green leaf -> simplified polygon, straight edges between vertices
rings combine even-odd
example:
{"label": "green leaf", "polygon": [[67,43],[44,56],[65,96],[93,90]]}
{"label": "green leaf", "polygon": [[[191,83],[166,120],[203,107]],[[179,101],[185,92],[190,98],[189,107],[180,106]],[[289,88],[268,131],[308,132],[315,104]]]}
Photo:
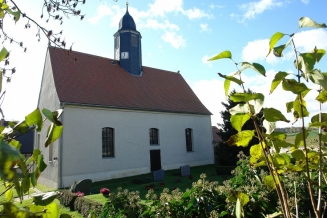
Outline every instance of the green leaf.
{"label": "green leaf", "polygon": [[264,108],[263,111],[264,116],[267,121],[272,122],[282,121],[286,122],[290,122],[290,121],[286,119],[284,115],[278,110],[274,108]]}
{"label": "green leaf", "polygon": [[[23,209],[15,205],[14,203],[10,202],[5,202],[7,203],[2,203],[2,209],[1,214],[3,215],[10,214],[9,218],[10,217],[21,218],[34,217],[36,216],[27,210],[25,209]],[[3,217],[7,217],[9,216],[5,216]]]}
{"label": "green leaf", "polygon": [[61,135],[63,128],[62,124],[61,126],[60,124],[59,126],[53,123],[49,126],[47,133],[47,135],[45,143],[45,147],[47,147],[52,143],[58,139]]}
{"label": "green leaf", "polygon": [[327,122],[319,122],[315,121],[317,122],[309,123],[309,127],[327,127]]}
{"label": "green leaf", "polygon": [[296,69],[300,69],[303,74],[304,78],[308,81],[308,78],[310,73],[314,68],[315,63],[315,59],[313,53],[302,53],[298,56],[297,63],[295,60],[294,63],[296,65],[294,65]]}
{"label": "green leaf", "polygon": [[232,57],[232,55],[230,51],[226,50],[227,51],[224,51],[217,55],[207,60],[210,61],[221,59],[226,58],[227,58],[231,59]]}
{"label": "green leaf", "polygon": [[313,83],[314,83],[323,87],[324,90],[327,90],[327,77],[318,70],[316,69],[314,69],[314,70],[310,72],[310,77],[309,77]]}
{"label": "green leaf", "polygon": [[266,129],[266,133],[269,134],[273,133],[274,129],[275,131],[276,126],[276,122],[270,122],[266,120],[263,121],[263,127]]}
{"label": "green leaf", "polygon": [[38,167],[41,172],[42,172],[46,169],[47,165],[45,163],[43,159],[43,155],[41,154],[39,155],[38,156],[37,167]]}
{"label": "green leaf", "polygon": [[324,90],[322,90],[316,98],[316,100],[323,104],[324,103],[327,101],[327,92],[324,88]]}
{"label": "green leaf", "polygon": [[231,123],[235,130],[238,130],[236,131],[240,132],[243,126],[250,118],[251,117],[250,114],[246,113],[248,114],[238,114],[232,115],[230,119]]}
{"label": "green leaf", "polygon": [[[311,119],[311,122],[314,123],[315,122],[319,122],[320,121],[319,118],[319,114],[314,115]],[[321,120],[322,122],[326,122],[327,120],[327,113],[321,113]]]}
{"label": "green leaf", "polygon": [[275,141],[274,144],[275,148],[286,148],[294,146],[293,144],[283,141]]}
{"label": "green leaf", "polygon": [[263,101],[264,101],[264,95],[260,93],[234,93],[230,95],[230,99],[234,102],[239,102],[246,103],[250,101],[251,100],[259,99]]}
{"label": "green leaf", "polygon": [[305,84],[304,83],[300,83],[293,79],[284,79],[282,85],[282,86],[284,90],[293,92],[295,94],[300,94],[305,91],[308,90],[309,90]]}
{"label": "green leaf", "polygon": [[14,19],[16,23],[20,18],[21,13],[20,12],[19,10],[15,11],[13,11],[9,8],[7,8],[6,11],[14,16]]}
{"label": "green leaf", "polygon": [[26,123],[25,121],[26,120],[22,121],[16,124],[13,128],[14,130],[18,131],[23,134],[25,134],[27,131],[29,127]]}
{"label": "green leaf", "polygon": [[292,157],[293,157],[297,160],[305,159],[305,156],[303,151],[298,149],[296,150],[295,150],[291,153]]}
{"label": "green leaf", "polygon": [[284,50],[286,47],[285,43],[284,45],[281,45],[273,48],[273,54],[277,57],[283,57],[283,54],[282,54]]}
{"label": "green leaf", "polygon": [[315,61],[318,63],[321,59],[326,53],[327,52],[323,49],[318,49],[315,47],[312,52],[314,56]]}
{"label": "green leaf", "polygon": [[301,17],[299,20],[299,26],[300,28],[304,27],[319,28],[325,28],[327,27],[326,24],[322,23],[323,24],[319,24],[314,21],[311,19],[307,17]]}
{"label": "green leaf", "polygon": [[226,76],[220,73],[218,73],[219,76],[226,79],[234,82],[238,84],[239,85],[243,84],[244,83],[240,80],[232,76]]}
{"label": "green leaf", "polygon": [[21,143],[20,142],[13,139],[13,140],[10,141],[9,144],[10,145],[12,146],[19,151],[21,147]]}
{"label": "green leaf", "polygon": [[276,141],[276,140],[279,141],[283,141],[285,140],[287,135],[283,132],[274,132],[268,136],[271,140]]}
{"label": "green leaf", "polygon": [[239,199],[242,206],[242,207],[246,205],[250,200],[249,195],[246,195],[248,194],[242,192],[238,192],[237,194],[237,198]]}
{"label": "green leaf", "polygon": [[35,176],[35,172],[31,172],[33,173],[30,173],[30,180],[33,187],[35,187],[37,184],[37,180]]}
{"label": "green leaf", "polygon": [[247,104],[242,104],[240,103],[238,104],[229,110],[229,111],[231,115],[240,114],[244,114],[249,112],[249,109]]}
{"label": "green leaf", "polygon": [[[272,175],[269,175],[264,178],[264,184],[269,188],[267,189],[272,190],[276,188],[276,184],[274,183],[274,179]],[[278,186],[278,179],[277,181],[276,177],[275,175],[275,180]]]}
{"label": "green leaf", "polygon": [[303,146],[304,144],[304,139],[306,139],[308,137],[309,133],[306,129],[304,136],[305,134],[305,138],[303,138],[303,133],[301,132],[300,131],[297,135],[296,133],[295,140],[295,146],[298,147]]}
{"label": "green leaf", "polygon": [[253,70],[258,72],[259,73],[264,76],[267,76],[265,75],[266,73],[265,68],[261,65],[257,63],[249,64],[251,63],[246,62],[242,62],[242,67],[241,72],[248,68],[253,69]]}
{"label": "green leaf", "polygon": [[13,189],[12,188],[8,190],[7,190],[5,194],[5,198],[7,202],[11,202],[13,199]]}
{"label": "green leaf", "polygon": [[231,81],[231,80],[226,79],[225,78],[224,83],[225,97],[227,98],[229,93],[229,89]]}
{"label": "green leaf", "polygon": [[23,193],[27,193],[29,191],[30,187],[30,181],[28,177],[24,177],[21,183],[21,185]]}
{"label": "green leaf", "polygon": [[252,157],[256,159],[261,159],[259,158],[263,157],[263,152],[261,144],[255,144],[257,145],[252,145],[250,149],[250,153],[251,157]]}
{"label": "green leaf", "polygon": [[273,48],[274,48],[276,44],[285,34],[284,34],[280,32],[276,32],[270,39],[269,46],[269,51],[267,55],[268,56]]}
{"label": "green leaf", "polygon": [[53,202],[45,206],[41,206],[33,204],[30,205],[30,211],[33,212],[38,213],[42,212],[42,218],[50,218],[59,217],[59,210],[58,206],[56,202]]}
{"label": "green leaf", "polygon": [[42,119],[42,115],[38,107],[37,109],[36,109],[31,113],[25,117],[25,121],[28,126],[35,125],[37,125],[38,126],[37,131],[40,132],[42,128],[43,123]]}
{"label": "green leaf", "polygon": [[310,116],[309,115],[309,113],[306,107],[306,103],[304,99],[302,98],[301,102],[300,103],[299,96],[297,96],[297,97],[293,104],[294,109],[295,113],[296,111],[299,118],[306,117]]}
{"label": "green leaf", "polygon": [[228,145],[231,146],[235,145],[240,146],[247,147],[252,138],[253,138],[254,134],[254,130],[244,130],[230,137],[227,142]]}
{"label": "green leaf", "polygon": [[[59,126],[59,125],[63,125],[62,124],[58,119],[59,118],[58,113],[59,115],[58,111],[52,112],[49,110],[45,108],[42,111],[42,112],[46,117],[48,120],[55,124]],[[60,116],[61,114],[63,112],[60,112]]]}
{"label": "green leaf", "polygon": [[4,46],[0,52],[0,63],[2,61],[7,57],[8,53],[7,49],[6,49]]}
{"label": "green leaf", "polygon": [[290,113],[292,111],[293,107],[294,101],[290,101],[292,102],[288,102],[286,103],[287,113]]}
{"label": "green leaf", "polygon": [[273,80],[271,85],[270,94],[275,90],[278,85],[282,82],[285,77],[289,75],[288,73],[281,71],[279,71],[275,76],[274,80]]}
{"label": "green leaf", "polygon": [[0,177],[5,180],[10,180],[14,177],[15,173],[15,172],[12,168],[20,159],[20,152],[12,146],[0,139]]}

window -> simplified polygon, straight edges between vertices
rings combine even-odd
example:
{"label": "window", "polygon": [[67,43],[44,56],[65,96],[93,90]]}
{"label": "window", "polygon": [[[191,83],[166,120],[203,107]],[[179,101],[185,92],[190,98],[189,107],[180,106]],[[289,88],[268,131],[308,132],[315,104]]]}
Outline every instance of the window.
{"label": "window", "polygon": [[136,35],[132,35],[131,40],[131,42],[132,46],[137,47],[137,36]]}
{"label": "window", "polygon": [[118,35],[115,39],[115,48],[119,48],[120,40],[119,36]]}
{"label": "window", "polygon": [[102,157],[114,157],[114,129],[109,127],[106,127],[102,128]]}
{"label": "window", "polygon": [[152,129],[149,129],[150,145],[158,145],[159,143],[159,130],[155,128],[151,128]]}
{"label": "window", "polygon": [[192,134],[192,129],[188,128],[186,129],[185,129],[186,145],[186,149],[189,153],[189,151],[193,151]]}

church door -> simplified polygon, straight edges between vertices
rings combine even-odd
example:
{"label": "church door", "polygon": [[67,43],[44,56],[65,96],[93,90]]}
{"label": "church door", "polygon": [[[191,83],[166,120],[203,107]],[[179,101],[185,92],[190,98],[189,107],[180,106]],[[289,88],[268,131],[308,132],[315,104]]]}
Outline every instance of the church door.
{"label": "church door", "polygon": [[161,159],[160,150],[150,150],[150,155],[151,171],[153,171],[160,170],[161,168]]}

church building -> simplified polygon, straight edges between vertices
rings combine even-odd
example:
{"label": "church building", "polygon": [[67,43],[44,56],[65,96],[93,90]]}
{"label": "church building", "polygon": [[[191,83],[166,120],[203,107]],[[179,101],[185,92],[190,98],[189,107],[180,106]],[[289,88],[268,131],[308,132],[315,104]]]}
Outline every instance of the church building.
{"label": "church building", "polygon": [[141,34],[137,31],[135,23],[128,11],[128,5],[126,11],[119,24],[119,29],[114,35],[114,59],[73,51],[68,53],[64,49],[49,47],[46,54],[38,105],[40,109],[46,108],[52,111],[63,109],[64,111],[60,119],[64,126],[62,136],[47,148],[43,146],[47,131],[44,127],[41,133],[36,133],[34,148],[40,149],[44,156],[44,161],[48,166],[38,179],[39,183],[52,187],[59,188],[67,187],[82,179],[92,179],[93,182],[148,173],[152,171],[161,169],[166,170],[178,168],[185,165],[196,166],[214,163],[212,140],[211,113],[201,102],[184,79],[180,73],[144,66],[142,64]]}

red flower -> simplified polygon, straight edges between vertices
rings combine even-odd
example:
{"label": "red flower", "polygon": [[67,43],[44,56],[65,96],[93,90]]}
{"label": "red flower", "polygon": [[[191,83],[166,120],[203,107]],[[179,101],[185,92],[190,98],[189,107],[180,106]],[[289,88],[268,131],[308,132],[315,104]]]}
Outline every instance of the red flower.
{"label": "red flower", "polygon": [[103,188],[100,190],[100,194],[101,193],[104,195],[108,195],[110,192],[111,191],[107,188]]}
{"label": "red flower", "polygon": [[84,193],[83,192],[79,192],[79,191],[75,193],[78,197],[83,197],[84,195]]}

